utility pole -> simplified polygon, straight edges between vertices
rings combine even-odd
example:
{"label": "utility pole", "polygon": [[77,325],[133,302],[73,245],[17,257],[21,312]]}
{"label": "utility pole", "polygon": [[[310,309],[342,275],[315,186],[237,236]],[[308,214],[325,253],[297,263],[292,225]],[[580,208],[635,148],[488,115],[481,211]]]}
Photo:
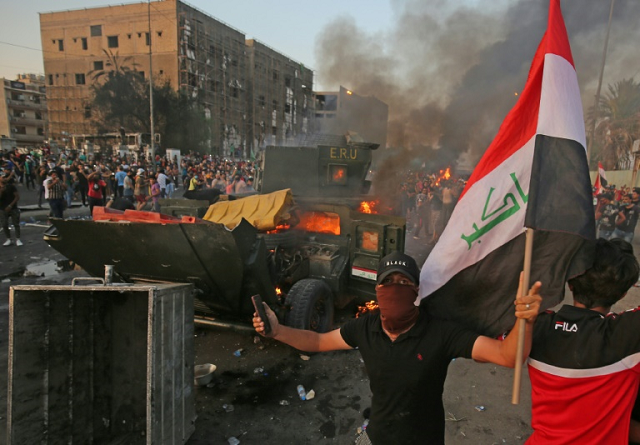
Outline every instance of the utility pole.
{"label": "utility pole", "polygon": [[150,112],[150,152],[153,171],[156,172],[155,153],[155,140],[154,117],[153,90],[152,48],[151,18],[151,0],[148,0],[148,23],[149,45],[149,92],[150,100],[149,98]]}
{"label": "utility pole", "polygon": [[603,51],[602,60],[597,90],[595,98],[593,122],[591,133],[590,143],[587,148],[587,161],[590,162],[591,149],[594,145],[596,128],[599,111],[599,103],[604,71],[609,37],[615,0],[611,0],[610,13],[607,28],[605,42]]}

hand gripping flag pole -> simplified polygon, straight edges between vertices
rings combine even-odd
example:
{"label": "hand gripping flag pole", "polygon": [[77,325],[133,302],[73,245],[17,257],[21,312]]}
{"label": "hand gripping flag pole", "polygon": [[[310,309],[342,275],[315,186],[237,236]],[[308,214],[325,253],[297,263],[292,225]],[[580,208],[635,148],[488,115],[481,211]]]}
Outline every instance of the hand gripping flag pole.
{"label": "hand gripping flag pole", "polygon": [[[487,336],[496,337],[514,326],[513,302],[517,289],[525,251],[529,250],[527,267],[531,271],[523,284],[523,292],[528,292],[530,281],[541,281],[542,311],[562,302],[566,281],[591,267],[595,226],[591,184],[586,154],[586,139],[582,106],[575,68],[558,0],[550,0],[548,27],[533,59],[528,78],[516,104],[505,118],[496,136],[477,165],[464,190],[441,237],[424,264],[421,273],[419,300],[434,317],[455,320]],[[535,232],[535,238],[526,239],[525,230]]]}

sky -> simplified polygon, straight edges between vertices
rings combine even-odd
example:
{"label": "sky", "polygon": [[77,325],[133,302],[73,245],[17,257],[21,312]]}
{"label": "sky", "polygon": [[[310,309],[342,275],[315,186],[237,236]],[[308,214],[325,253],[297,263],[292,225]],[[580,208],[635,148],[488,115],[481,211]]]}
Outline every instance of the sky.
{"label": "sky", "polygon": [[[358,25],[371,32],[382,30],[389,26],[392,13],[391,3],[385,0],[325,0],[312,2],[303,0],[246,0],[220,1],[193,0],[186,2],[246,34],[246,38],[254,38],[313,69],[317,67],[314,50],[316,36],[327,24],[337,17],[348,15],[354,18]],[[45,12],[96,7],[111,4],[132,3],[104,0],[38,0],[18,1],[0,0],[2,15],[0,23],[0,77],[14,78],[18,73],[43,73],[43,69],[38,12]]]}
{"label": "sky", "polygon": [[[464,158],[465,164],[474,165],[495,135],[504,117],[515,104],[526,81],[531,61],[546,28],[549,0],[250,0],[190,0],[191,4],[240,31],[249,39],[254,38],[314,70],[314,91],[330,91],[342,86],[364,96],[374,96],[389,106],[387,146],[407,149],[411,158],[433,159],[434,167],[451,164]],[[0,75],[11,78],[22,72],[43,73],[38,12],[106,6],[109,0],[30,0],[26,1],[0,0]],[[594,103],[611,2],[607,0],[562,0],[561,5],[572,50],[586,117]],[[640,40],[640,0],[615,0],[602,92],[605,97],[618,82],[632,78],[640,82],[640,59],[637,45]]]}

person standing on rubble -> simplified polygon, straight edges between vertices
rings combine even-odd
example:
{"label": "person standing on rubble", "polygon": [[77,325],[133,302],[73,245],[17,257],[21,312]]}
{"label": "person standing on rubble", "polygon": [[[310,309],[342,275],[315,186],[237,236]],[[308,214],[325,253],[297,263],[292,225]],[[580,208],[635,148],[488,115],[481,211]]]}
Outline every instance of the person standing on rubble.
{"label": "person standing on rubble", "polygon": [[[452,359],[462,357],[514,368],[516,360],[517,329],[513,329],[504,341],[481,336],[456,323],[432,318],[425,309],[414,304],[417,297],[420,272],[414,259],[404,253],[396,252],[383,258],[378,266],[376,294],[380,310],[348,321],[344,326],[327,333],[319,333],[280,325],[275,314],[265,305],[272,330],[269,336],[302,351],[317,352],[358,348],[369,376],[372,399],[370,422],[366,430],[357,440],[356,444],[444,444],[444,411],[442,396],[448,366]],[[533,324],[539,312],[541,299],[538,293],[542,283],[536,282],[527,296],[519,297],[515,300],[515,317],[526,320],[525,357],[530,349]],[[264,323],[255,312],[253,322],[254,329],[264,337]]]}

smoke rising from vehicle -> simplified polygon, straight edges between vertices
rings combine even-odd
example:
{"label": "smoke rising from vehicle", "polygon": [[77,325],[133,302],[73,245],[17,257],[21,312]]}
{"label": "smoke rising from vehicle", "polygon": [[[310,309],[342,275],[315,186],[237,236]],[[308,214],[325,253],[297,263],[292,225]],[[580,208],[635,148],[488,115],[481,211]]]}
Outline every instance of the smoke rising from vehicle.
{"label": "smoke rising from vehicle", "polygon": [[[496,0],[489,2],[454,0],[423,1],[419,0],[393,0],[393,26],[372,35],[359,28],[353,17],[340,17],[326,26],[317,41],[318,81],[329,89],[343,85],[361,95],[372,95],[389,104],[388,146],[402,149],[397,154],[406,164],[415,159],[429,160],[436,169],[455,163],[463,156],[472,167],[488,146],[506,114],[516,102],[525,83],[532,58],[546,28],[548,8],[548,0]],[[580,0],[564,0],[562,5],[582,94],[585,110],[592,106],[597,85],[610,5],[609,1],[587,2]],[[618,80],[637,76],[640,66],[635,45],[640,36],[640,3],[633,0],[618,0],[615,4],[603,87]]]}

